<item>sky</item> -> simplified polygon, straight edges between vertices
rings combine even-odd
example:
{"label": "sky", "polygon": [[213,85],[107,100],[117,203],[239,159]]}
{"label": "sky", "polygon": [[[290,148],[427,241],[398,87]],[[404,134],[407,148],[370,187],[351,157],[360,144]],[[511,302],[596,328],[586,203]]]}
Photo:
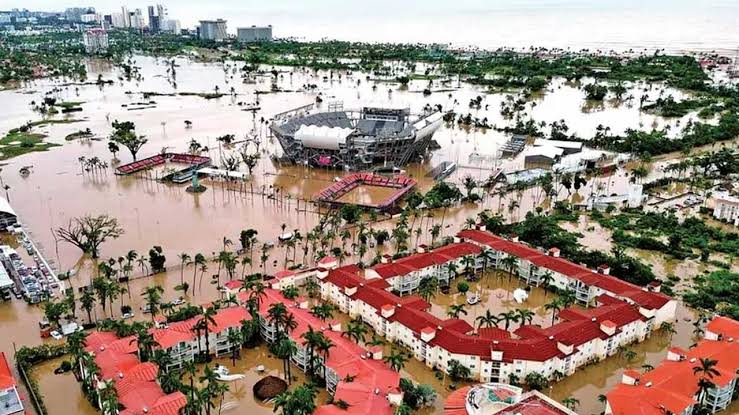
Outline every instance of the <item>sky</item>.
{"label": "sky", "polygon": [[332,39],[403,42],[432,42],[476,45],[484,47],[507,46],[529,46],[587,47],[597,45],[618,48],[661,45],[668,48],[713,47],[734,49],[739,45],[739,0],[421,0],[372,0],[368,1],[336,0],[150,0],[0,0],[0,9],[25,8],[32,10],[62,10],[67,7],[93,6],[103,14],[119,12],[123,3],[131,10],[141,8],[145,15],[146,6],[160,2],[167,7],[171,18],[179,19],[185,28],[193,28],[200,19],[224,18],[228,20],[228,31],[233,34],[241,26],[273,24],[275,37],[294,37],[307,40]]}

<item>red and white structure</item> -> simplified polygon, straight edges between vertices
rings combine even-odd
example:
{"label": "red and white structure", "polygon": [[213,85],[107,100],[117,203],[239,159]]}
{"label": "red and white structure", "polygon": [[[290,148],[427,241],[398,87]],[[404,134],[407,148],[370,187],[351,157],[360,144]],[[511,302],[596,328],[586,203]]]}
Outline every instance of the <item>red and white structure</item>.
{"label": "red and white structure", "polygon": [[[607,402],[605,415],[662,415],[666,414],[683,415],[691,415],[700,402],[712,413],[726,409],[732,402],[739,375],[739,322],[723,317],[716,317],[706,325],[704,338],[694,347],[687,350],[676,347],[670,348],[664,361],[654,369],[645,373],[634,370],[626,370],[622,376],[622,382],[606,394]],[[694,371],[701,366],[701,359],[709,359],[717,362],[713,368],[718,372],[708,379],[715,385],[704,394],[699,390],[698,383],[703,375],[700,370]]]}
{"label": "red and white structure", "polygon": [[17,388],[17,382],[9,365],[4,352],[0,354],[0,415],[8,415],[22,413],[24,412],[24,406]]}

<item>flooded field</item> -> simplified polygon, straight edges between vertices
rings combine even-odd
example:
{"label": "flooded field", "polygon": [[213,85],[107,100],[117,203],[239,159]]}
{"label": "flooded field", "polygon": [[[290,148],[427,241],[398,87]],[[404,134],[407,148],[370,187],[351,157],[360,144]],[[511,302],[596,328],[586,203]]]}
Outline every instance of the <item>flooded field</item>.
{"label": "flooded field", "polygon": [[[118,219],[126,234],[103,245],[100,258],[117,257],[133,249],[143,254],[156,244],[162,247],[167,258],[167,273],[141,278],[144,270],[137,266],[124,294],[117,300],[112,314],[120,316],[119,305],[132,305],[137,318],[149,318],[140,312],[143,301],[140,294],[146,286],[159,285],[165,289],[165,302],[182,295],[173,288],[185,279],[196,289],[185,298],[199,305],[220,296],[210,276],[217,265],[211,263],[209,272],[200,272],[189,266],[181,268],[178,253],[211,255],[220,249],[224,235],[238,244],[238,233],[245,228],[256,229],[260,242],[275,241],[282,225],[305,234],[319,221],[320,213],[304,202],[344,173],[275,163],[268,156],[282,153],[277,142],[269,136],[267,119],[283,111],[315,102],[320,93],[324,102],[343,101],[345,109],[369,105],[402,106],[419,113],[425,105],[439,105],[501,126],[508,122],[498,113],[506,94],[486,94],[485,89],[451,82],[412,81],[406,90],[391,83],[371,81],[371,74],[279,68],[278,76],[260,75],[242,83],[239,63],[215,64],[192,63],[177,58],[177,79],[170,78],[163,60],[138,56],[134,60],[143,78],[126,82],[120,71],[102,62],[89,62],[90,79],[114,79],[114,86],[68,85],[60,81],[34,81],[17,90],[0,91],[5,110],[0,116],[0,133],[43,117],[31,109],[31,101],[40,102],[47,93],[61,101],[80,101],[84,111],[74,114],[77,123],[45,125],[35,129],[48,135],[47,141],[61,145],[46,152],[31,153],[5,162],[0,173],[11,203],[26,228],[60,270],[76,269],[71,286],[87,284],[96,267],[88,260],[81,260],[78,249],[55,240],[52,230],[83,214],[108,214]],[[260,141],[261,158],[248,183],[204,180],[205,193],[188,194],[183,186],[164,184],[154,180],[164,169],[120,178],[110,169],[86,171],[80,160],[97,157],[113,166],[133,160],[124,148],[114,159],[105,141],[114,120],[135,122],[137,132],[149,140],[139,153],[139,158],[165,151],[187,152],[194,138],[216,165],[239,150],[239,144],[223,145],[215,138],[234,133],[238,142],[248,135]],[[673,132],[695,115],[667,120],[641,112],[632,103],[609,101],[596,106],[585,102],[578,85],[555,79],[547,93],[536,97],[530,113],[538,121],[566,120],[571,132],[589,138],[598,125],[610,126],[613,133],[643,126],[671,126]],[[407,174],[419,181],[418,190],[425,191],[434,184],[425,174],[441,161],[455,161],[459,167],[448,180],[459,184],[467,174],[484,181],[494,166],[510,170],[523,169],[523,157],[504,159],[493,157],[509,137],[494,130],[477,130],[446,124],[434,135],[440,146],[427,160],[406,167]],[[540,188],[516,193],[488,196],[478,205],[466,204],[433,214],[427,225],[444,222],[444,234],[456,233],[463,221],[485,208],[517,220],[544,202]],[[618,380],[622,363],[613,358],[601,365],[590,367],[555,385],[551,392],[556,398],[574,396],[581,400],[581,413],[601,412],[602,406],[596,399]],[[93,414],[70,375],[52,375],[58,362],[49,362],[34,370],[52,414]],[[41,308],[16,301],[0,304],[0,323],[11,336],[0,337],[0,350],[11,351],[14,345],[42,343],[36,324],[43,316]],[[260,414],[271,413],[271,408],[252,401],[251,386],[260,376],[253,370],[258,361],[273,375],[282,365],[262,348],[245,352],[236,369],[248,379],[235,385],[225,399],[229,409]],[[487,308],[498,312],[517,308],[509,295],[520,283],[500,274],[471,285],[471,292],[480,292],[482,301],[463,317],[471,322]],[[562,189],[559,197],[580,201],[601,188],[612,194],[624,191],[629,183],[625,170],[619,170],[613,175],[591,180],[572,196]],[[404,370],[411,378],[435,386],[441,395],[448,393],[448,380],[437,380],[431,370],[410,359]],[[655,363],[664,357],[668,342],[657,335],[634,348],[641,361]],[[535,324],[550,325],[551,317],[542,308],[549,299],[542,290],[533,289],[526,307],[536,311]],[[285,249],[276,247],[262,268],[257,260],[243,271],[281,271]],[[575,226],[585,237],[584,243],[592,248],[609,249],[611,244],[585,223]],[[358,189],[346,196],[352,201],[376,201],[385,197],[382,189]],[[466,301],[461,295],[435,297],[432,312],[443,317],[449,305]],[[659,88],[636,85],[629,92],[637,103],[644,93],[653,99],[659,95]],[[677,326],[676,344],[689,346],[690,325],[685,321]],[[65,136],[89,128],[96,139],[65,141]],[[210,93],[217,88],[228,95],[215,99],[175,93]],[[260,110],[254,113],[242,111],[242,104],[259,101]],[[481,109],[470,109],[467,103],[479,95],[484,97]],[[92,319],[111,314],[97,307]],[[31,175],[21,176],[18,170],[31,165]],[[430,232],[422,232],[420,243],[430,242]],[[382,221],[375,226],[390,228],[393,221]],[[678,272],[654,268],[658,275]],[[433,91],[429,97],[421,93],[427,86]],[[143,97],[144,91],[165,94]],[[149,109],[138,109],[144,99]],[[669,90],[677,99],[681,93]],[[649,174],[659,176],[659,168]],[[690,266],[684,273],[697,271]]]}

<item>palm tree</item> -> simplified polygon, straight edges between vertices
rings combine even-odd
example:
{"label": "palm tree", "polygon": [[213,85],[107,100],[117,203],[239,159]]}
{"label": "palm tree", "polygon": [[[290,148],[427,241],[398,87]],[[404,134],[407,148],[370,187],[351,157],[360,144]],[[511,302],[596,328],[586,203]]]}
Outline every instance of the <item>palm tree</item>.
{"label": "palm tree", "polygon": [[274,303],[269,307],[266,318],[269,323],[275,327],[276,332],[276,336],[279,336],[281,327],[288,312],[287,307],[282,303]]}
{"label": "palm tree", "polygon": [[197,281],[196,277],[197,277],[198,268],[205,265],[207,261],[203,254],[197,253],[189,264],[193,265],[194,272],[193,273],[193,279],[192,283],[193,293],[194,293]]}
{"label": "palm tree", "polygon": [[573,411],[579,406],[580,402],[579,400],[573,397],[566,397],[568,398],[564,398],[561,402],[564,406]]}
{"label": "palm tree", "polygon": [[419,285],[418,293],[424,300],[429,301],[433,297],[434,297],[437,291],[438,287],[438,279],[432,276],[422,279]]}
{"label": "palm tree", "polygon": [[411,415],[413,412],[412,408],[407,404],[403,402],[395,408],[393,415]]}
{"label": "palm tree", "polygon": [[155,316],[158,312],[162,294],[164,291],[161,286],[154,286],[150,287],[147,287],[141,295],[145,298],[145,302],[151,314],[152,323],[154,320]]}
{"label": "palm tree", "polygon": [[509,276],[509,282],[514,274],[514,271],[518,265],[518,259],[514,256],[508,255],[500,260],[500,264],[502,268],[506,270]]}
{"label": "palm tree", "polygon": [[392,350],[391,354],[383,357],[383,360],[390,366],[392,370],[399,372],[404,366],[407,359],[406,355],[402,351]]}
{"label": "palm tree", "polygon": [[475,320],[478,324],[478,329],[484,326],[490,328],[498,326],[499,320],[497,316],[493,314],[490,310],[486,310],[485,315],[478,316]]}
{"label": "palm tree", "polygon": [[311,314],[323,321],[325,321],[330,318],[333,318],[334,307],[329,304],[323,303],[313,307],[311,310]]}
{"label": "palm tree", "polygon": [[92,310],[94,309],[95,301],[95,297],[92,290],[86,288],[80,297],[81,308],[87,313],[89,322],[92,323]]}
{"label": "palm tree", "polygon": [[450,317],[455,318],[459,318],[460,313],[461,314],[466,315],[469,313],[465,310],[465,305],[463,304],[454,304],[449,307],[447,311],[447,315]]}
{"label": "palm tree", "polygon": [[179,254],[178,256],[181,262],[180,279],[180,284],[184,284],[184,269],[186,265],[191,259],[191,258],[188,254],[183,252],[184,253]]}
{"label": "palm tree", "polygon": [[509,311],[501,313],[499,316],[499,320],[500,320],[504,321],[505,325],[505,330],[509,330],[511,322],[518,322],[519,318],[519,314],[514,311],[510,310]]}
{"label": "palm tree", "polygon": [[316,349],[319,353],[323,355],[323,378],[327,380],[327,371],[328,361],[330,350],[334,345],[332,341],[328,338],[321,334],[322,339],[321,340],[316,347]]}
{"label": "palm tree", "polygon": [[210,341],[209,337],[211,325],[215,326],[216,324],[214,317],[217,312],[213,306],[209,306],[204,310],[202,312],[200,320],[198,322],[205,334],[205,357],[206,361],[210,361],[210,348],[209,350]]}
{"label": "palm tree", "polygon": [[716,386],[714,384],[711,380],[715,377],[721,374],[716,368],[719,361],[708,358],[700,358],[698,364],[693,367],[693,374],[701,376],[698,382],[699,394],[699,402],[703,405],[708,391]]}
{"label": "palm tree", "polygon": [[559,300],[555,299],[544,305],[544,309],[547,311],[551,310],[552,314],[552,325],[556,324],[555,323],[555,320],[558,314],[562,307],[562,306]]}
{"label": "palm tree", "polygon": [[515,312],[517,313],[519,322],[521,326],[525,325],[528,322],[530,325],[532,321],[535,314],[531,310],[525,309],[516,309]]}
{"label": "palm tree", "polygon": [[285,380],[290,384],[292,379],[291,378],[291,371],[290,360],[295,353],[297,353],[297,346],[295,342],[286,336],[281,336],[275,348],[277,356],[283,359],[283,370],[285,374]]}
{"label": "palm tree", "polygon": [[228,343],[231,345],[232,351],[232,357],[231,355],[232,362],[232,366],[235,366],[235,362],[239,354],[241,347],[243,343],[243,336],[240,330],[232,328],[230,328],[228,332],[227,339]]}
{"label": "palm tree", "polygon": [[547,271],[542,274],[539,280],[539,284],[543,285],[545,290],[544,295],[546,299],[546,297],[550,284],[554,281],[554,277],[552,272],[547,270]]}
{"label": "palm tree", "polygon": [[490,261],[492,261],[495,259],[494,255],[492,251],[487,249],[483,249],[478,255],[477,258],[481,260],[482,260],[482,265],[481,269],[482,275],[485,275],[488,266]]}
{"label": "palm tree", "polygon": [[303,344],[307,349],[306,358],[308,359],[307,366],[308,370],[307,372],[309,376],[313,376],[315,374],[314,371],[315,351],[317,347],[320,343],[323,337],[322,333],[315,331],[312,326],[308,326],[308,331],[304,332],[301,336],[303,339]]}
{"label": "palm tree", "polygon": [[357,343],[364,342],[365,340],[365,336],[369,330],[360,322],[355,323],[351,322],[347,325],[347,329],[342,333],[342,336],[346,336],[353,340]]}

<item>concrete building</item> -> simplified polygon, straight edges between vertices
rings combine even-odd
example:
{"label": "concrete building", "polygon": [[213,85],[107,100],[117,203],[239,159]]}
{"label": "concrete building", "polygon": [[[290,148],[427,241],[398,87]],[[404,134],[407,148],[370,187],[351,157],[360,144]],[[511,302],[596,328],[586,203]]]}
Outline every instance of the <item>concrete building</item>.
{"label": "concrete building", "polygon": [[146,25],[146,23],[142,14],[141,9],[137,9],[130,14],[130,28],[138,30],[143,30]]}
{"label": "concrete building", "polygon": [[201,39],[206,40],[221,41],[225,40],[228,36],[227,31],[227,24],[226,20],[220,19],[215,20],[201,20],[199,28],[199,35]]}
{"label": "concrete building", "polygon": [[107,52],[109,46],[107,30],[100,28],[87,29],[83,34],[83,41],[86,53],[91,54],[98,54]]}
{"label": "concrete building", "polygon": [[717,219],[734,224],[735,226],[739,226],[739,197],[733,196],[727,192],[716,193],[712,199],[714,206],[713,216]]}
{"label": "concrete building", "polygon": [[98,23],[98,24],[102,22],[102,15],[101,15],[97,13],[90,13],[88,14],[84,14],[80,16],[80,21],[84,23]]}
{"label": "concrete building", "polygon": [[[662,415],[666,414],[691,415],[700,402],[712,414],[726,409],[733,401],[739,375],[739,322],[723,317],[716,317],[706,325],[704,338],[694,347],[687,350],[673,346],[668,352],[665,360],[653,370],[644,373],[634,370],[626,370],[622,376],[622,382],[606,394],[606,415]],[[699,390],[698,383],[704,375],[699,371],[693,369],[700,367],[701,359],[709,359],[716,362],[714,367],[715,373],[711,375],[709,380],[713,385],[704,394]]]}
{"label": "concrete building", "polygon": [[131,20],[130,16],[131,16],[127,8],[128,7],[122,6],[121,9],[121,13],[123,21],[121,27],[126,28],[130,28],[131,26]]}
{"label": "concrete building", "polygon": [[161,22],[161,31],[163,32],[175,34],[179,34],[181,31],[181,25],[179,20],[169,19]]}
{"label": "concrete building", "polygon": [[260,26],[253,26],[245,28],[237,28],[237,39],[242,42],[252,43],[255,42],[268,42],[272,40],[272,25],[259,27]]}
{"label": "concrete building", "polygon": [[148,14],[148,22],[149,30],[154,33],[158,33],[161,28],[160,20],[159,16],[155,14],[155,10],[154,6],[149,5],[147,8]]}

